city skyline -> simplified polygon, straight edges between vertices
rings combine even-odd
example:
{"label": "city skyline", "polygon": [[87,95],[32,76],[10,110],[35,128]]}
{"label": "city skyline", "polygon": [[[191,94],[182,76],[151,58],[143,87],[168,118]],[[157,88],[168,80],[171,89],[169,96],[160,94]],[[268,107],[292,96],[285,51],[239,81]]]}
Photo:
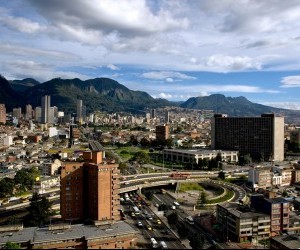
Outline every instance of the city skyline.
{"label": "city skyline", "polygon": [[157,98],[163,98],[174,101],[184,101],[191,97],[220,93],[229,96],[244,96],[252,101],[271,106],[300,109],[300,103],[298,99],[300,83],[299,62],[299,36],[300,2],[290,0],[288,5],[276,0],[271,3],[254,1],[241,1],[238,6],[231,0],[221,2],[208,0],[198,1],[121,1],[115,2],[103,0],[86,2],[81,0],[76,0],[71,7],[66,1],[51,1],[51,5],[37,0],[14,1],[0,3],[0,29],[2,34],[0,46],[2,57],[0,61],[0,71],[7,79],[20,79],[31,77],[43,82],[56,77],[88,79],[99,77],[109,77],[133,90],[142,90]]}

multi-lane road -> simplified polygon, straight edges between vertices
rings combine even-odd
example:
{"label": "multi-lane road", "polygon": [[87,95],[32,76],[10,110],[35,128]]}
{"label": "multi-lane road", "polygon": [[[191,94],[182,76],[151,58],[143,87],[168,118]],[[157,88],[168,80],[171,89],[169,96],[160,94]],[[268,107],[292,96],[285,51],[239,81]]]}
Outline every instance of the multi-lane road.
{"label": "multi-lane road", "polygon": [[[151,243],[150,239],[153,238],[157,241],[158,245],[160,245],[160,241],[164,241],[169,249],[181,249],[185,247],[177,237],[173,233],[164,223],[143,201],[139,199],[137,194],[132,193],[130,199],[130,200],[122,202],[123,210],[127,218],[127,222],[129,223],[141,233],[148,243],[148,247],[151,248]],[[139,208],[139,212],[134,212],[133,208],[134,206]]]}

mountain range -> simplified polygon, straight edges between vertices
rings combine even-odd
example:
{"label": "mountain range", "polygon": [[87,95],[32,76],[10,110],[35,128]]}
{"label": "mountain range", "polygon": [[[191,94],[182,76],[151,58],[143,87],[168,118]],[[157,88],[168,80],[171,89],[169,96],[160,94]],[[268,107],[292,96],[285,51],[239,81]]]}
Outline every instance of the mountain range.
{"label": "mountain range", "polygon": [[107,78],[96,78],[83,81],[79,79],[65,79],[57,78],[41,83],[31,78],[20,80],[7,81],[4,77],[0,77],[0,103],[6,104],[7,110],[11,111],[13,107],[25,107],[26,104],[30,104],[34,107],[41,105],[41,97],[47,95],[51,95],[51,106],[57,106],[59,110],[67,112],[76,112],[76,103],[77,99],[82,99],[88,113],[97,110],[111,112],[119,112],[142,113],[148,108],[156,108],[170,106],[174,106],[193,109],[206,109],[213,110],[217,113],[225,113],[231,116],[259,116],[263,113],[273,113],[285,116],[287,122],[296,122],[300,121],[300,111],[275,108],[251,102],[244,97],[226,97],[220,94],[214,94],[209,96],[199,97],[193,97],[184,102],[173,102],[163,99],[156,99],[152,97],[147,93],[142,91],[135,91],[131,90],[114,80]]}

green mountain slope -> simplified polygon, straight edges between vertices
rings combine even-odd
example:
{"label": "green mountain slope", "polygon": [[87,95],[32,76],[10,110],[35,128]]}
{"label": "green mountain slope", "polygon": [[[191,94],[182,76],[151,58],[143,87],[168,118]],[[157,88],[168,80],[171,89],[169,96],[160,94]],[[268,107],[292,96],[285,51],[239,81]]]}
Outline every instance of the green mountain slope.
{"label": "green mountain slope", "polygon": [[24,93],[29,101],[34,106],[39,106],[42,95],[51,95],[51,105],[67,112],[76,111],[76,99],[82,99],[87,108],[87,111],[101,110],[110,112],[125,111],[136,113],[141,112],[146,108],[153,108],[171,105],[175,105],[177,104],[161,99],[155,99],[145,92],[139,91],[133,91],[118,83],[118,82],[108,78],[98,78],[82,81],[79,79],[64,79],[56,78],[42,84],[37,85],[28,89]]}

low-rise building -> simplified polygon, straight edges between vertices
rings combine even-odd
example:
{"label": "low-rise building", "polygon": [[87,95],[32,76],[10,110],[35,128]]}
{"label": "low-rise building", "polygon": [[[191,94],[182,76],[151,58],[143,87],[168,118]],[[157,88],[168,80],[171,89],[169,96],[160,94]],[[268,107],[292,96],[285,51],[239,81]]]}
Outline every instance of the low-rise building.
{"label": "low-rise building", "polygon": [[68,248],[79,249],[126,249],[134,247],[137,233],[130,225],[122,221],[120,221],[109,225],[99,226],[91,226],[79,224],[71,225],[54,225],[47,227],[39,228],[35,227],[23,228],[20,230],[7,231],[3,232],[0,229],[0,247],[3,247],[8,241],[20,244],[21,248],[34,249],[64,249]]}
{"label": "low-rise building", "polygon": [[252,212],[249,207],[242,207],[235,203],[227,203],[223,205],[219,204],[217,206],[217,223],[221,226],[222,230],[222,238],[227,241],[242,242],[246,242],[248,241],[253,242],[257,242],[258,240],[267,239],[270,237],[270,216],[264,213],[260,213]]}
{"label": "low-rise building", "polygon": [[190,149],[189,150],[179,149],[164,149],[163,151],[164,159],[168,161],[175,162],[190,163],[194,163],[198,164],[199,159],[205,159],[210,160],[217,157],[218,154],[220,154],[222,158],[222,161],[231,162],[237,162],[238,160],[238,151],[234,151],[212,150]]}
{"label": "low-rise building", "polygon": [[270,238],[270,249],[299,249],[300,247],[300,238],[298,234],[295,234],[291,235],[282,235]]}

